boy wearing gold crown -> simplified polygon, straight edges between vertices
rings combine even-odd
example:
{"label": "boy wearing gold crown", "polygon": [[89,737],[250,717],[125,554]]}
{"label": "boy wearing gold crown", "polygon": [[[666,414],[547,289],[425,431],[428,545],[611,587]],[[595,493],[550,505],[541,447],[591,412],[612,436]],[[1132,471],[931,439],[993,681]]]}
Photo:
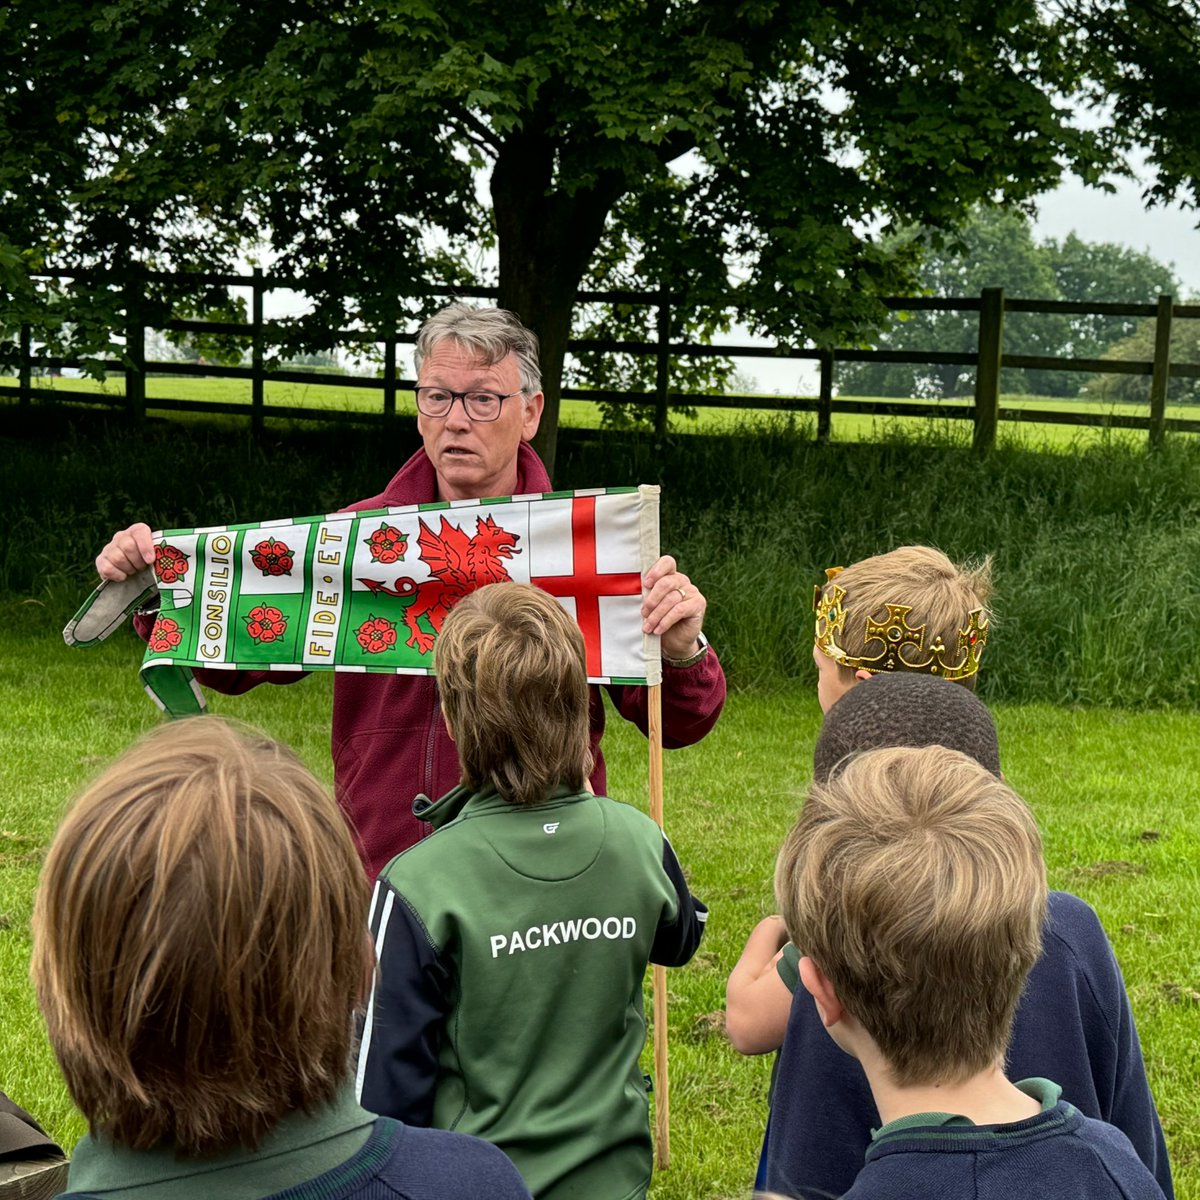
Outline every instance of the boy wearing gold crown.
{"label": "boy wearing gold crown", "polygon": [[987,639],[990,617],[986,604],[990,591],[990,558],[975,568],[959,568],[939,550],[921,546],[907,546],[859,561],[848,568],[828,568],[826,584],[814,587],[815,636],[813,652],[818,671],[818,698],[824,713],[856,683],[874,674],[914,671],[958,682],[973,689]]}

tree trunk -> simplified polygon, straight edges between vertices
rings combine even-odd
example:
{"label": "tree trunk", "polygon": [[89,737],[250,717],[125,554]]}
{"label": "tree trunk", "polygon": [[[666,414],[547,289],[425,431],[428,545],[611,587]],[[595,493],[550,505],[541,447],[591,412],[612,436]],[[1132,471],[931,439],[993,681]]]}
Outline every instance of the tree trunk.
{"label": "tree trunk", "polygon": [[959,364],[941,364],[936,369],[936,374],[940,382],[940,394],[943,399],[953,398],[958,392],[958,382],[963,369]]}
{"label": "tree trunk", "polygon": [[555,155],[554,144],[536,132],[519,131],[506,139],[492,174],[491,187],[499,250],[499,305],[513,311],[538,335],[545,406],[541,424],[533,445],[553,476],[564,361],[576,293],[601,237],[608,212],[624,189],[623,179],[615,173],[602,173],[591,187],[578,189],[570,195],[551,189]]}

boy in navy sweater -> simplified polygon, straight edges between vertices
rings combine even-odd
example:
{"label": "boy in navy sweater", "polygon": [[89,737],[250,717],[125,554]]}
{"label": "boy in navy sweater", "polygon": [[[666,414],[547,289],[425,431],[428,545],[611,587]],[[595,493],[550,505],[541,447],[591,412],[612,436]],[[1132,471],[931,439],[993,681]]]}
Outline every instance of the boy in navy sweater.
{"label": "boy in navy sweater", "polygon": [[[1126,1134],[1168,1198],[1173,1195],[1169,1161],[1121,971],[1096,913],[1081,898],[1054,890],[1049,895],[1042,953],[1029,975],[1016,1015],[1007,1063],[1015,1078],[1046,1073],[1062,1086],[1064,1097],[1085,1115],[1108,1121]],[[756,935],[773,922],[781,930],[773,944],[767,940],[753,969],[765,971],[757,1013],[763,1050],[780,1049],[760,1183],[788,1195],[838,1196],[850,1186],[879,1117],[862,1071],[828,1039],[803,988],[793,1002],[799,955],[779,917],[767,919]],[[911,674],[881,677],[851,691],[829,712],[814,750],[814,779],[823,783],[849,754],[883,747],[943,745],[966,753],[999,778],[1000,762],[997,732],[990,712],[973,694],[955,684]],[[744,1030],[755,1013],[752,1004],[742,1014]]]}
{"label": "boy in navy sweater", "polygon": [[1047,900],[1040,838],[1031,812],[1003,782],[968,755],[939,746],[872,750],[853,758],[826,783],[814,785],[776,863],[776,896],[792,941],[806,950],[799,962],[800,979],[830,1037],[861,1064],[881,1119],[847,1200],[892,1200],[919,1195],[1001,1200],[1037,1193],[1070,1200],[1162,1200],[1163,1193],[1122,1133],[1083,1115],[1060,1098],[1061,1088],[1043,1077],[1011,1082],[1003,1072],[1005,1050],[1025,979],[1040,955]]}
{"label": "boy in navy sweater", "polygon": [[381,1200],[474,1200],[531,1200],[514,1165],[495,1147],[461,1134],[413,1128],[366,1111],[355,1100],[349,1068],[355,1015],[369,983],[374,954],[365,928],[369,890],[349,829],[333,798],[288,749],[256,733],[209,716],[160,726],[115,760],[80,796],[59,827],[43,867],[34,914],[33,974],[53,1049],[90,1133],[76,1146],[67,1181],[71,1200],[210,1200]]}

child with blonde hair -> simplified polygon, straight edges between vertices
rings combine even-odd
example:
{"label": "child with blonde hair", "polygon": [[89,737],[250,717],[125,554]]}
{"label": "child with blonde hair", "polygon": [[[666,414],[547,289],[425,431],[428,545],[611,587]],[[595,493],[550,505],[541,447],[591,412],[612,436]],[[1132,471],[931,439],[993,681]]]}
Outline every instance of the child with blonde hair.
{"label": "child with blonde hair", "polygon": [[890,1200],[922,1195],[972,1196],[977,1200],[1005,1200],[1034,1193],[1064,1200],[1161,1200],[1163,1193],[1124,1135],[1110,1125],[1081,1115],[1045,1077],[1011,1082],[1004,1072],[1004,1058],[1025,979],[1040,956],[1047,894],[1040,838],[1031,812],[1003,781],[965,754],[935,746],[872,750],[853,757],[825,783],[814,785],[776,863],[776,896],[792,942],[803,949],[798,973],[830,1038],[862,1065],[883,1126],[874,1132],[861,1170],[845,1200]]}
{"label": "child with blonde hair", "polygon": [[813,654],[818,670],[818,697],[825,712],[856,683],[879,673],[919,672],[975,687],[990,624],[987,602],[991,589],[990,558],[973,567],[957,567],[945,554],[929,546],[906,546],[865,559],[845,568],[828,568],[826,584],[814,588],[815,633]]}

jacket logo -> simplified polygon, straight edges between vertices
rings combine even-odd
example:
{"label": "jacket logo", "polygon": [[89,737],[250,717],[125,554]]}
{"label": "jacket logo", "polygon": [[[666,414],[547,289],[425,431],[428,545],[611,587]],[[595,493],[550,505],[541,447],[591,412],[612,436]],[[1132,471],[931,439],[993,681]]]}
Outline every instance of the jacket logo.
{"label": "jacket logo", "polygon": [[553,835],[559,826],[560,822],[554,822],[552,823],[545,823],[542,828],[547,835]]}

